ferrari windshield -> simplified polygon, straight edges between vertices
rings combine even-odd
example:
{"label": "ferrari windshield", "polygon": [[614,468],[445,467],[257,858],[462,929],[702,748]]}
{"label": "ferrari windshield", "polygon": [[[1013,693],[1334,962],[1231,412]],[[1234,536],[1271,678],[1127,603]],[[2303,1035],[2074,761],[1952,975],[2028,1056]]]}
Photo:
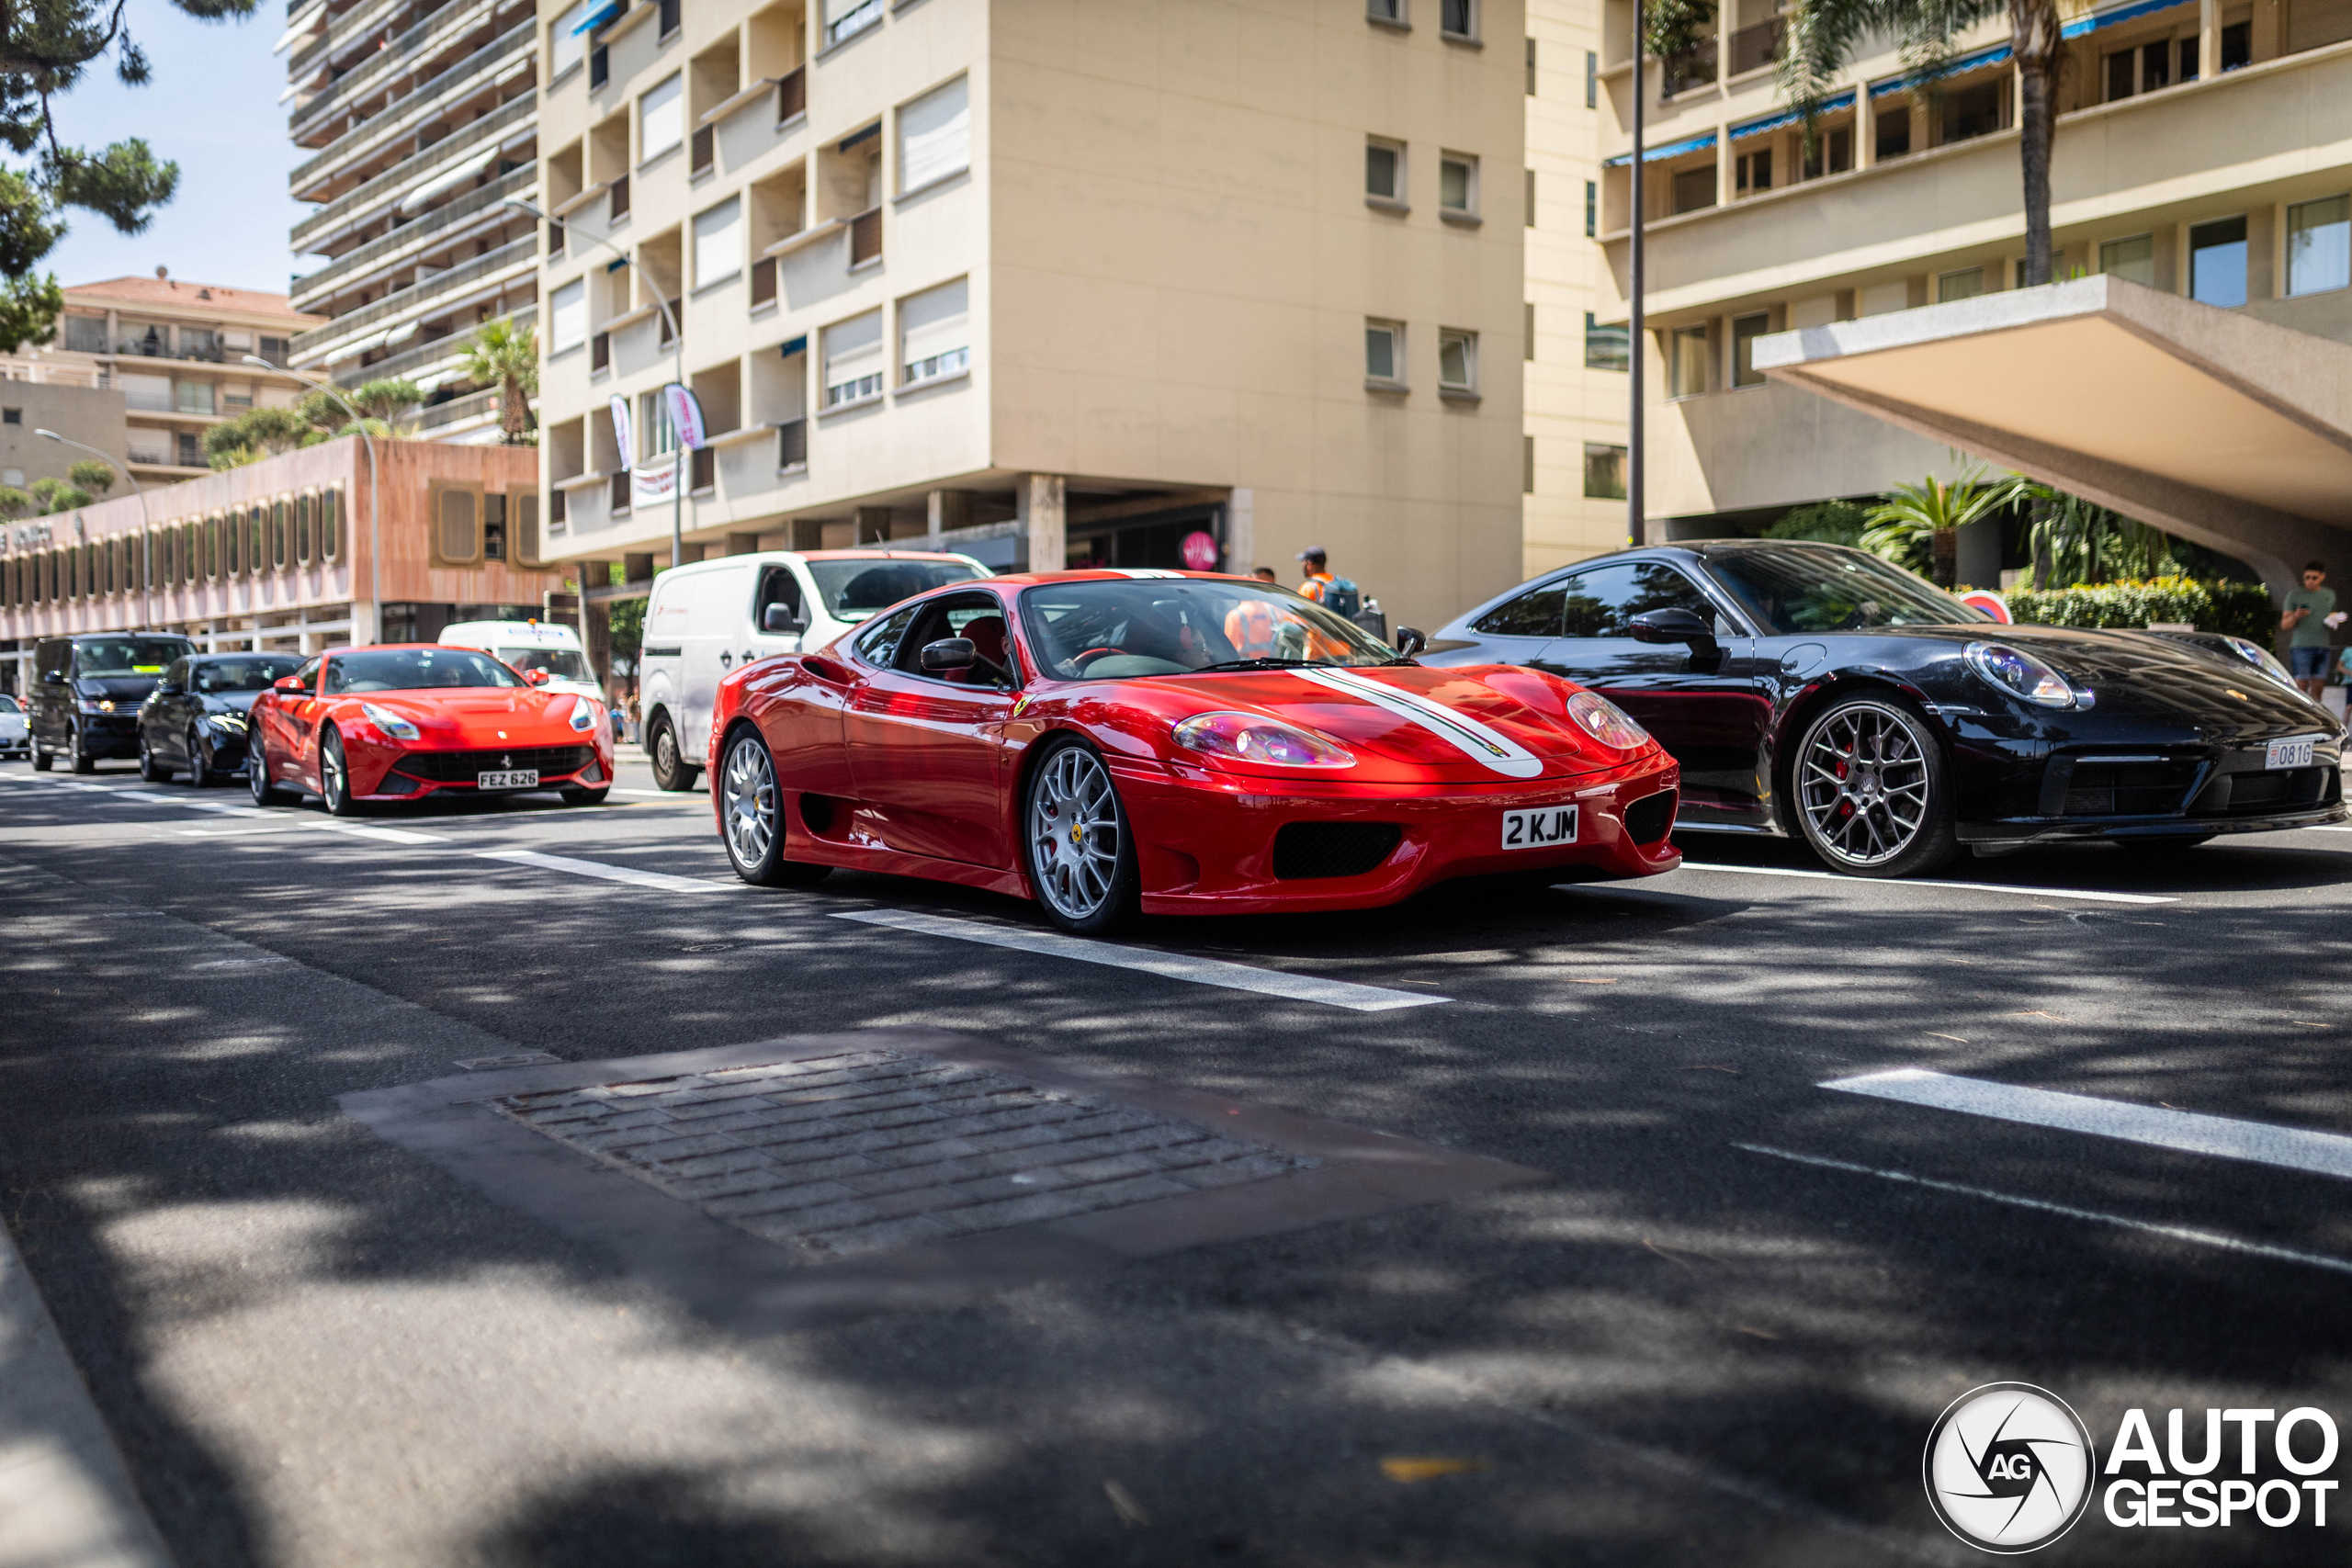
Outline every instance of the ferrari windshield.
{"label": "ferrari windshield", "polygon": [[844,559],[805,562],[830,614],[834,619],[854,625],[913,595],[953,583],[972,580],[975,574],[968,565],[951,559]]}
{"label": "ferrari windshield", "polygon": [[301,660],[291,655],[257,655],[250,657],[198,662],[192,674],[196,691],[204,694],[257,693],[269,688],[276,680],[294,672]]}
{"label": "ferrari windshield", "polygon": [[1832,545],[1790,542],[1720,550],[1707,555],[1707,567],[1770,635],[1795,635],[1909,626],[1945,626],[1982,622],[1989,618],[1915,575],[1860,550]]}
{"label": "ferrari windshield", "polygon": [[160,674],[169,663],[194,651],[192,645],[185,639],[124,637],[86,638],[74,645],[74,671],[76,676],[102,678]]}
{"label": "ferrari windshield", "polygon": [[543,670],[552,678],[592,683],[594,678],[581,652],[570,649],[532,647],[502,649],[498,657],[517,671]]}
{"label": "ferrari windshield", "polygon": [[1051,679],[1068,680],[1174,675],[1254,662],[1363,666],[1393,661],[1397,654],[1340,615],[1283,588],[1256,581],[1170,578],[1068,581],[1030,588],[1020,596],[1020,609],[1030,643]]}
{"label": "ferrari windshield", "polygon": [[514,687],[524,684],[514,672],[490,656],[469,649],[441,647],[371,650],[337,655],[328,663],[323,690],[328,694],[414,689]]}

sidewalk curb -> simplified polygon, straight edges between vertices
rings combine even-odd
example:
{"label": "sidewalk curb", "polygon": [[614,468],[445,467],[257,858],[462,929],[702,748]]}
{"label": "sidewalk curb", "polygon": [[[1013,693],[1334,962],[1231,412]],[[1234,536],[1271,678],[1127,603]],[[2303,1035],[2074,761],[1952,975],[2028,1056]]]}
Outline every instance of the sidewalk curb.
{"label": "sidewalk curb", "polygon": [[0,1568],[172,1568],[173,1560],[138,1499],[127,1468],[62,1343],[48,1310],[5,1228],[0,1228]]}

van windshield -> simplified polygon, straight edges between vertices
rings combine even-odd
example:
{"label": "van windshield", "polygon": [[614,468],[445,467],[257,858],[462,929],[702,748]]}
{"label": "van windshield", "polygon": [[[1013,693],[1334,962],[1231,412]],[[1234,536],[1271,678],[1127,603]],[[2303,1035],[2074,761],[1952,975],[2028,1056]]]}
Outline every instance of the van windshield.
{"label": "van windshield", "polygon": [[973,580],[976,572],[962,562],[944,559],[850,559],[809,561],[806,564],[832,618],[846,623],[859,623],[905,599],[940,586]]}
{"label": "van windshield", "polygon": [[546,671],[552,678],[593,683],[594,678],[581,653],[571,649],[527,647],[500,649],[496,656],[518,671]]}
{"label": "van windshield", "polygon": [[167,665],[196,651],[192,644],[185,639],[125,637],[85,638],[74,646],[74,671],[80,677],[123,677],[161,674]]}

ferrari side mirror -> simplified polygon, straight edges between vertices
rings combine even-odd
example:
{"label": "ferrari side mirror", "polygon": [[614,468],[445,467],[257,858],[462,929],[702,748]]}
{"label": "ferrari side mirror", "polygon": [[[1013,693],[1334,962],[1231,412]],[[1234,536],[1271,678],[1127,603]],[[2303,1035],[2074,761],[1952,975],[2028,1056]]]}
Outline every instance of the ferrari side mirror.
{"label": "ferrari side mirror", "polygon": [[1399,626],[1394,635],[1395,645],[1401,656],[1410,657],[1426,647],[1428,639],[1426,634],[1418,629],[1408,626]]}
{"label": "ferrari side mirror", "polygon": [[763,611],[762,626],[763,633],[774,635],[789,635],[806,630],[806,623],[794,614],[790,606],[781,603],[771,603]]}
{"label": "ferrari side mirror", "polygon": [[936,640],[923,647],[920,655],[921,668],[926,671],[946,671],[968,670],[978,660],[975,644],[968,638],[956,637]]}
{"label": "ferrari side mirror", "polygon": [[524,678],[528,684],[535,687],[544,686],[550,679],[549,672],[543,669],[533,669],[524,672]]}
{"label": "ferrari side mirror", "polygon": [[273,691],[294,694],[302,694],[308,689],[301,677],[290,674],[280,678],[273,683]]}
{"label": "ferrari side mirror", "polygon": [[1629,619],[1628,627],[1634,640],[1648,644],[1685,643],[1699,647],[1712,647],[1715,640],[1710,624],[1690,609],[1666,608],[1639,613]]}

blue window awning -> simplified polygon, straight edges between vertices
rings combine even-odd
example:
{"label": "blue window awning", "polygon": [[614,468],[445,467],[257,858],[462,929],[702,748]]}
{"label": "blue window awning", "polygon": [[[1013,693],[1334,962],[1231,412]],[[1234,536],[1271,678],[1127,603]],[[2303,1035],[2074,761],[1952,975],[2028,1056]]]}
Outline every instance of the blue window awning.
{"label": "blue window awning", "polygon": [[2190,3],[2190,0],[2132,0],[2132,3],[2096,11],[2065,23],[2062,27],[2062,37],[2069,39],[2087,35],[2097,30],[2127,22]]}
{"label": "blue window awning", "polygon": [[[1729,127],[1728,134],[1731,139],[1736,140],[1781,129],[1799,122],[1801,117],[1792,110],[1784,110],[1762,118]],[[1827,114],[1852,108],[1856,100],[1855,91],[1850,90],[1825,101],[1818,112]]]}
{"label": "blue window awning", "polygon": [[786,341],[780,346],[780,357],[788,358],[798,354],[806,354],[808,346],[808,337],[804,334]]}
{"label": "blue window awning", "polygon": [[572,28],[572,37],[587,33],[601,28],[612,20],[627,8],[628,0],[606,0],[602,4],[592,6],[585,17]]}
{"label": "blue window awning", "polygon": [[[2005,62],[2011,57],[2009,42],[2004,42],[1956,58],[1943,74],[1948,77]],[[1913,73],[1871,84],[1869,91],[1873,99],[1907,90],[1921,84],[1924,79],[1919,73]]]}
{"label": "blue window awning", "polygon": [[629,265],[629,258],[623,256],[607,263],[605,269],[608,275]]}
{"label": "blue window awning", "polygon": [[[1671,143],[1645,148],[1644,162],[1654,162],[1711,148],[1716,144],[1716,134],[1710,131],[1703,134]],[[1605,161],[1603,167],[1628,166],[1632,161],[1630,152],[1617,155]]]}

